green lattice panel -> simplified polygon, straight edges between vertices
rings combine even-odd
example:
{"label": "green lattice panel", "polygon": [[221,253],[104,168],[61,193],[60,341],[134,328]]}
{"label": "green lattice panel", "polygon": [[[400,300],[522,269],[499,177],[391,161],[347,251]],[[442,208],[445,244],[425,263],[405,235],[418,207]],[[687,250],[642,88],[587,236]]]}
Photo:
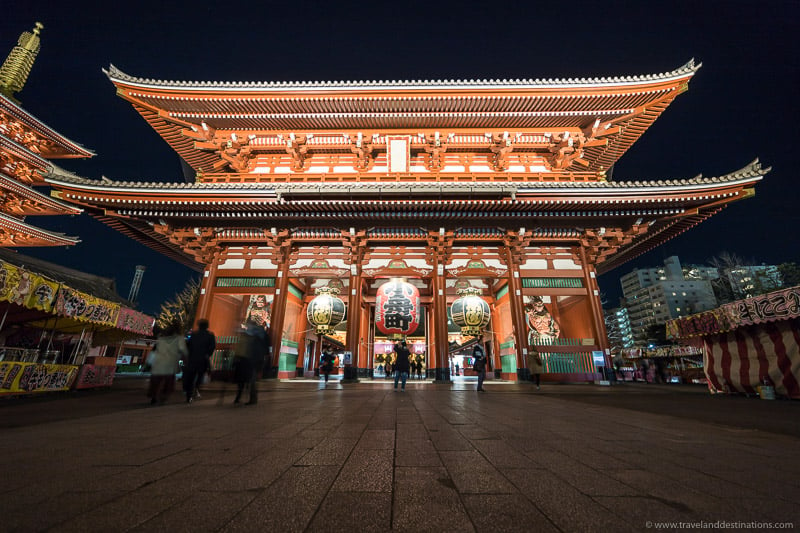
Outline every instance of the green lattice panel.
{"label": "green lattice panel", "polygon": [[275,286],[275,278],[245,277],[217,277],[215,284],[216,287],[227,288],[266,288]]}
{"label": "green lattice panel", "polygon": [[584,287],[582,278],[522,278],[522,287],[525,288],[582,288]]}
{"label": "green lattice panel", "polygon": [[540,353],[545,373],[592,373],[596,372],[592,359],[591,353],[583,352],[578,353]]}

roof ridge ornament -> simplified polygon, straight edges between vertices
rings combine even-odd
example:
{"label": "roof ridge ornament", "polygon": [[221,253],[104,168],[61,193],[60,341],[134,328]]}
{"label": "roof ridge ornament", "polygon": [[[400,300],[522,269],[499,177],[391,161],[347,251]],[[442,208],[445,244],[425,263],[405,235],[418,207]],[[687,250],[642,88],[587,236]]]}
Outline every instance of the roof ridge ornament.
{"label": "roof ridge ornament", "polygon": [[41,47],[39,35],[44,26],[41,22],[36,22],[32,32],[23,32],[18,39],[18,44],[12,50],[3,64],[0,68],[0,92],[17,102],[12,94],[21,91],[25,84]]}

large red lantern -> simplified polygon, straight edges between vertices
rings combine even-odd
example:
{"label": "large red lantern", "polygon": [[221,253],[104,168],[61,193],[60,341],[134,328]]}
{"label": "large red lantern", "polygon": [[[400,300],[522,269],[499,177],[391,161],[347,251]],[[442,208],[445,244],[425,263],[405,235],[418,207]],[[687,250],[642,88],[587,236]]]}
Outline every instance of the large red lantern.
{"label": "large red lantern", "polygon": [[393,278],[378,288],[376,296],[376,315],[375,320],[377,329],[392,338],[399,338],[414,332],[419,327],[420,313],[420,298],[418,288],[401,278]]}

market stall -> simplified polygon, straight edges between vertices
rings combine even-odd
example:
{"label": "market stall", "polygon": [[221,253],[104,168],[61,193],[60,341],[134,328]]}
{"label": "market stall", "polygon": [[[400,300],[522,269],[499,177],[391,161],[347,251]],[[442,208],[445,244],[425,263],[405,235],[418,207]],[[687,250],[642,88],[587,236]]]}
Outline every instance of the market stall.
{"label": "market stall", "polygon": [[703,351],[705,373],[712,391],[756,394],[760,386],[773,387],[777,395],[800,400],[800,285],[755,297],[730,303],[709,311],[674,320],[667,323],[667,336],[698,347]]}
{"label": "market stall", "polygon": [[0,395],[56,391],[110,385],[113,380],[115,366],[112,358],[102,357],[106,345],[129,338],[152,335],[153,318],[125,306],[113,289],[113,281],[64,268],[5,250],[0,250]]}

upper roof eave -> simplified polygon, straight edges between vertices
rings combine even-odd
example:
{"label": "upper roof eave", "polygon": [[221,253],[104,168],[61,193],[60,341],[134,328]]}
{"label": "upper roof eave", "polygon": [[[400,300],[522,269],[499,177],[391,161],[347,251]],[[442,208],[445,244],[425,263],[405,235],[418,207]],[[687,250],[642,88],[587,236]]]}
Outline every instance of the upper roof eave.
{"label": "upper roof eave", "polygon": [[4,213],[0,212],[0,227],[8,228],[13,232],[23,234],[35,239],[39,239],[43,241],[52,243],[53,246],[64,245],[73,245],[81,242],[79,238],[70,236],[60,233],[48,231],[29,224]]}
{"label": "upper roof eave", "polygon": [[394,189],[407,194],[410,187],[422,192],[436,188],[446,193],[450,188],[454,193],[465,189],[491,191],[501,190],[509,194],[532,194],[557,193],[561,195],[612,194],[684,193],[695,190],[700,191],[717,187],[753,183],[761,180],[772,168],[763,168],[757,158],[743,168],[720,176],[706,178],[701,175],[688,179],[645,181],[569,182],[516,182],[480,183],[439,181],[434,183],[402,182],[349,183],[345,182],[293,183],[231,182],[197,182],[193,183],[177,182],[151,182],[115,181],[104,177],[100,180],[84,178],[54,166],[53,170],[45,176],[45,182],[57,188],[62,187],[97,192],[143,194],[153,195],[162,194],[174,195],[178,193],[198,197],[216,194],[251,194],[261,196],[276,196],[282,193],[314,189],[334,193],[339,189],[361,188],[366,192],[373,190],[377,193],[387,193]]}
{"label": "upper roof eave", "polygon": [[702,65],[692,58],[685,64],[669,72],[630,76],[583,78],[498,79],[442,80],[399,80],[288,82],[228,82],[163,80],[130,76],[110,63],[108,70],[101,69],[113,83],[145,89],[172,90],[195,92],[215,91],[224,92],[271,92],[366,91],[419,91],[442,90],[495,90],[499,89],[518,90],[609,88],[616,87],[645,85],[667,82],[692,77]]}
{"label": "upper roof eave", "polygon": [[6,110],[19,119],[24,121],[27,125],[52,141],[61,145],[75,156],[80,157],[92,157],[96,155],[94,152],[71,140],[50,127],[10,99],[4,95],[0,93],[0,107]]}
{"label": "upper roof eave", "polygon": [[[4,174],[0,173],[0,190],[6,189],[15,193],[22,197],[30,199],[45,207],[50,209],[57,213],[70,214],[81,214],[83,210],[65,202],[50,197]],[[29,214],[40,214],[35,212]]]}

